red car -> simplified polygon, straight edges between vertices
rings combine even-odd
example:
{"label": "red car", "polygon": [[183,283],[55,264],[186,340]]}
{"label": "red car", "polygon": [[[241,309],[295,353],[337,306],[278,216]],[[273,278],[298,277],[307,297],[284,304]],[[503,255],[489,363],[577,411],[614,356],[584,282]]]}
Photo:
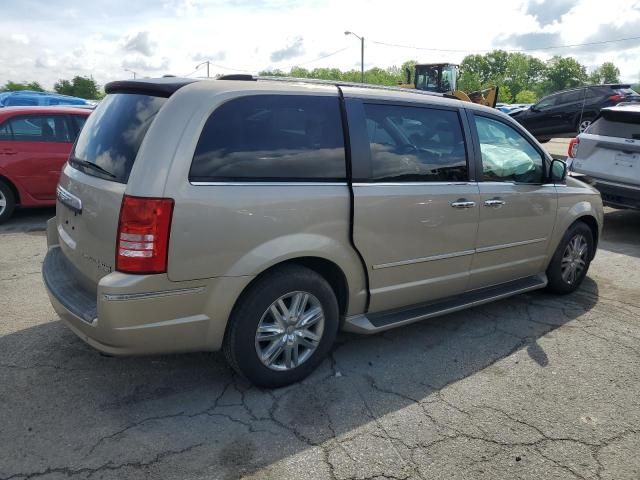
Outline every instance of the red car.
{"label": "red car", "polygon": [[69,107],[0,107],[0,224],[9,219],[16,206],[26,207],[49,206],[56,204],[56,188],[62,167],[66,161],[76,137],[92,110]]}

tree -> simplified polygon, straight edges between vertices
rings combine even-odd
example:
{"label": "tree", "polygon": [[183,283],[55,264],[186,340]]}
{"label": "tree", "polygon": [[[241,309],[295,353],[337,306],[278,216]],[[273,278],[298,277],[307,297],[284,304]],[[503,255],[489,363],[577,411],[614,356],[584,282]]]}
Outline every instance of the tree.
{"label": "tree", "polygon": [[68,80],[62,79],[54,84],[54,90],[61,94],[74,96],[87,99],[97,99],[101,97],[101,94],[95,81],[92,77],[75,76],[72,80]]}
{"label": "tree", "polygon": [[465,92],[470,92],[477,91],[482,89],[482,83],[480,78],[478,74],[473,72],[467,71],[461,72],[458,82],[458,89],[459,89]]}
{"label": "tree", "polygon": [[546,70],[545,63],[534,57],[521,53],[510,53],[508,61],[506,74],[502,83],[507,85],[515,96],[521,91],[531,89],[536,84],[540,82],[544,77]]}
{"label": "tree", "polygon": [[503,85],[499,87],[498,94],[498,101],[503,103],[507,103],[508,104],[513,102],[513,98],[514,98],[510,89],[508,85]]}
{"label": "tree", "polygon": [[21,82],[7,81],[4,86],[0,87],[0,91],[14,91],[27,90],[40,91],[44,91],[43,87],[39,83],[35,81],[27,83],[28,82]]}
{"label": "tree", "polygon": [[586,68],[578,62],[573,57],[565,57],[555,56],[547,62],[546,78],[544,82],[544,92],[549,93],[581,85],[585,83],[587,79]]}
{"label": "tree", "polygon": [[461,77],[467,74],[467,79],[477,79],[480,84],[484,84],[492,78],[491,68],[485,56],[477,54],[472,55],[467,55],[460,64],[460,73]]}
{"label": "tree", "polygon": [[515,97],[515,103],[534,103],[537,101],[537,97],[535,93],[533,91],[527,90],[521,90]]}
{"label": "tree", "polygon": [[599,67],[594,70],[589,77],[589,81],[594,84],[619,83],[620,70],[616,67],[614,63],[610,62],[605,62]]}

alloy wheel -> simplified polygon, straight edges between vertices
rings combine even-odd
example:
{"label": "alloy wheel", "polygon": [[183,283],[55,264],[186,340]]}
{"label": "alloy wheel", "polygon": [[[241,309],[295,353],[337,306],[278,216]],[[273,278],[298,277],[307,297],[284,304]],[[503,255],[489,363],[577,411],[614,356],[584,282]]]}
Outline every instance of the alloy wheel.
{"label": "alloy wheel", "polygon": [[564,251],[561,263],[561,274],[562,278],[567,284],[572,285],[576,282],[585,268],[588,254],[588,244],[586,239],[582,234],[578,234],[570,239]]}
{"label": "alloy wheel", "polygon": [[296,291],[285,294],[272,303],[263,314],[256,330],[255,343],[256,352],[262,364],[271,369],[281,371],[296,368],[310,358],[319,345],[324,331],[325,317],[321,303],[315,296],[310,293],[302,291]]}
{"label": "alloy wheel", "polygon": [[0,192],[0,216],[3,214],[6,209],[7,203],[7,199],[1,189]]}
{"label": "alloy wheel", "polygon": [[582,133],[591,125],[592,121],[590,120],[582,120],[579,126],[579,133]]}

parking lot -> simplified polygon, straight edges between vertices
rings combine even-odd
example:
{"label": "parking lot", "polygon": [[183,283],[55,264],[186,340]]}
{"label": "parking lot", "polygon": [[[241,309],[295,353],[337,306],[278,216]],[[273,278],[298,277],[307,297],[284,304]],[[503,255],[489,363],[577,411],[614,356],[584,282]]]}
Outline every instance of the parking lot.
{"label": "parking lot", "polygon": [[42,286],[40,270],[45,251],[44,223],[53,210],[18,211],[16,218],[0,230],[0,480],[35,478],[297,478],[314,479],[433,478],[640,479],[640,212],[607,210],[604,239],[582,289],[564,298],[536,292],[370,337],[342,334],[329,360],[304,383],[276,391],[258,391],[233,374],[219,354],[194,354],[145,358],[113,358],[102,356],[79,340],[56,318]]}

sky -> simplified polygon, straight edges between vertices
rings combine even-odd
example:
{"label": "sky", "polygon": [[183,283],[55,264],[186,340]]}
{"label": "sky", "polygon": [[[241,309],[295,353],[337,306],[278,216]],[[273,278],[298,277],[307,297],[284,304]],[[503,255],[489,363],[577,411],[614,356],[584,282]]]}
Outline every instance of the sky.
{"label": "sky", "polygon": [[[207,60],[211,61],[210,74],[253,73],[267,69],[289,70],[292,66],[360,69],[360,41],[344,34],[347,29],[365,38],[365,68],[398,65],[411,58],[423,63],[444,61],[459,63],[468,53],[481,53],[496,48],[509,50],[530,49],[606,41],[640,35],[640,0],[486,0],[459,0],[455,2],[351,0],[0,0],[0,85],[7,81],[38,81],[49,90],[58,79],[79,75],[92,76],[100,84],[137,75],[155,77],[167,74],[196,77],[206,76],[206,67],[198,64]],[[612,61],[620,68],[622,81],[640,81],[640,38],[613,43],[525,52],[546,60],[555,54],[572,55],[591,70],[605,61]]]}

